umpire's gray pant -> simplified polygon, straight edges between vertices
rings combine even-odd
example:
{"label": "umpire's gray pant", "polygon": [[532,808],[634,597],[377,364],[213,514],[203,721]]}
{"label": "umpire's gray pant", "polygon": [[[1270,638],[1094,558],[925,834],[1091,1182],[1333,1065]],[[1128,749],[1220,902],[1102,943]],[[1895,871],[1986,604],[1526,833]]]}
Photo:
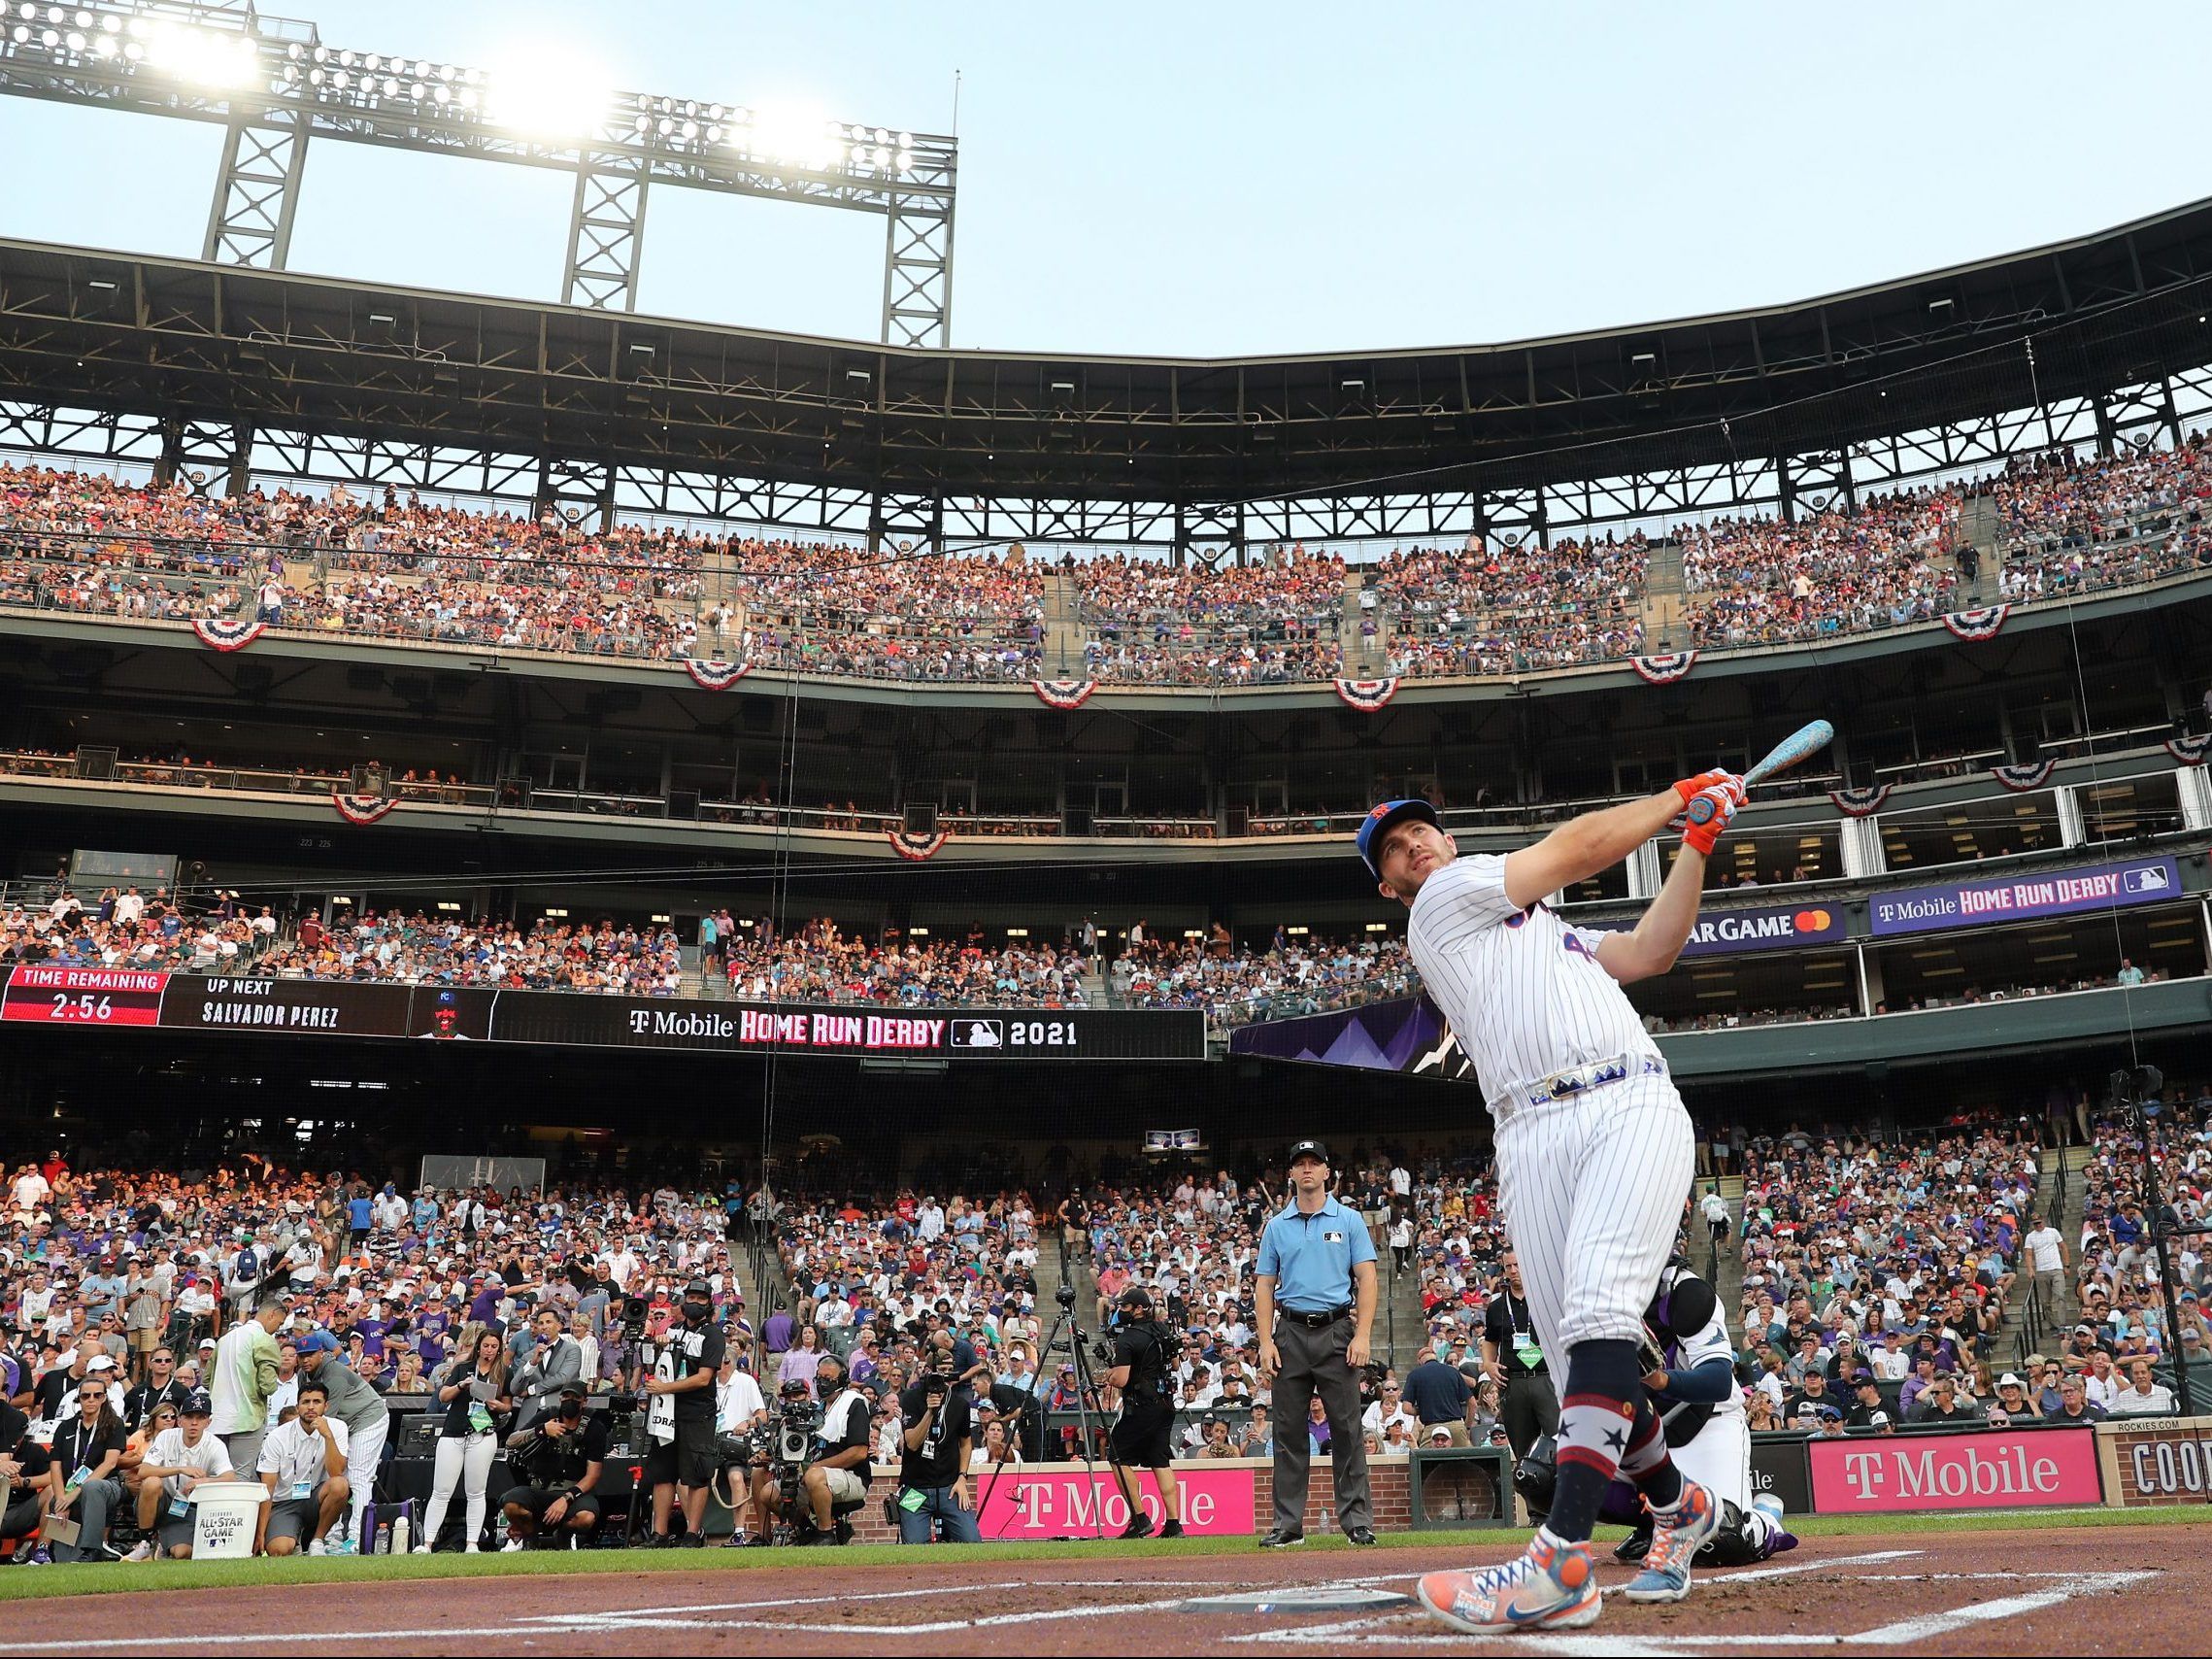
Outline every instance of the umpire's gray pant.
{"label": "umpire's gray pant", "polygon": [[1358,1380],[1345,1356],[1355,1326],[1349,1313],[1319,1330],[1292,1318],[1281,1318],[1273,1335],[1282,1366],[1272,1385],[1273,1465],[1273,1528],[1282,1533],[1303,1532],[1311,1457],[1310,1402],[1317,1393],[1322,1399],[1329,1427],[1335,1502],[1341,1526],[1345,1531],[1372,1526],[1368,1467],[1364,1451]]}

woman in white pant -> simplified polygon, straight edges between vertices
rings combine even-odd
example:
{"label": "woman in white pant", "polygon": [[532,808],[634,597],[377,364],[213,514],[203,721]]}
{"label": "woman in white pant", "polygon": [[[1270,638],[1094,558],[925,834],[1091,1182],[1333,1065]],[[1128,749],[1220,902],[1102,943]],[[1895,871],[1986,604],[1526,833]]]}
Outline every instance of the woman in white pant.
{"label": "woman in white pant", "polygon": [[466,1553],[478,1553],[486,1517],[488,1474],[499,1446],[498,1420],[513,1407],[507,1393],[507,1367],[503,1343],[496,1333],[479,1330],[472,1344],[439,1376],[434,1396],[446,1413],[435,1454],[433,1488],[415,1553],[428,1553],[436,1542],[456,1486],[464,1489],[466,1505]]}

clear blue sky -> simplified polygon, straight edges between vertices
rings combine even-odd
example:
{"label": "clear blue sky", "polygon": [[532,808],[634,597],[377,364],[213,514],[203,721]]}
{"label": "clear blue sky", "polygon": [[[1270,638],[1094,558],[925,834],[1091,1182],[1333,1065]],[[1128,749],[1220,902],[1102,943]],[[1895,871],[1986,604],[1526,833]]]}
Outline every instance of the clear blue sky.
{"label": "clear blue sky", "polygon": [[[1087,7],[847,0],[837,6],[555,0],[273,0],[267,11],[315,20],[329,44],[484,64],[528,34],[559,35],[600,53],[625,88],[747,103],[812,99],[839,118],[943,131],[963,70],[954,344],[989,348],[1204,355],[1483,342],[1778,302],[2078,234],[2210,194],[2200,115],[2212,19],[2201,6],[2140,3],[2113,15],[2045,4],[1387,5],[1364,7],[1207,0]],[[320,144],[311,153],[291,262],[296,269],[544,299],[557,298],[569,186],[554,173]],[[872,339],[880,308],[883,222],[871,217],[664,190],[649,211],[641,310]],[[197,254],[219,144],[217,129],[0,99],[0,142],[13,156],[5,233],[136,251]]]}

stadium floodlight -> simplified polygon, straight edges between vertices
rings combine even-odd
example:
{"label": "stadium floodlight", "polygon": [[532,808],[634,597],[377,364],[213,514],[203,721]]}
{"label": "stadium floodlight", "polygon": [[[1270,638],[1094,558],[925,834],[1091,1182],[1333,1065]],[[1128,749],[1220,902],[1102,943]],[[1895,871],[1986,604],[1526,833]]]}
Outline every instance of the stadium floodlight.
{"label": "stadium floodlight", "polygon": [[0,0],[0,92],[223,124],[227,131],[202,257],[220,262],[281,268],[286,261],[308,141],[336,140],[560,169],[574,174],[563,303],[634,310],[646,194],[654,188],[687,187],[867,212],[887,220],[882,338],[899,346],[945,345],[948,337],[957,148],[955,139],[870,123],[831,123],[815,105],[790,101],[759,109],[729,102],[620,91],[583,42],[519,38],[492,73],[408,54],[365,51],[323,40],[314,22],[272,16],[238,0]]}
{"label": "stadium floodlight", "polygon": [[616,104],[614,86],[597,60],[563,43],[543,41],[519,44],[486,75],[486,118],[511,131],[533,138],[574,138],[587,135],[606,120]]}
{"label": "stadium floodlight", "polygon": [[735,140],[754,159],[780,162],[817,170],[833,167],[845,158],[840,127],[827,119],[819,107],[799,102],[767,105],[754,111],[750,124]]}
{"label": "stadium floodlight", "polygon": [[145,61],[152,70],[199,86],[224,90],[243,88],[257,79],[257,51],[251,37],[201,29],[163,18],[154,21],[144,38]]}

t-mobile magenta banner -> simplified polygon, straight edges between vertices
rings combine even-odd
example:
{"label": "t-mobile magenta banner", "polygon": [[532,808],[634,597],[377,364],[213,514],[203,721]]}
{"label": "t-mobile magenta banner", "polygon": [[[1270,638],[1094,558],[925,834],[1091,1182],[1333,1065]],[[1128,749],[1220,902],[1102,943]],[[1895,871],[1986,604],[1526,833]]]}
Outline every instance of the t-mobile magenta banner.
{"label": "t-mobile magenta banner", "polygon": [[[994,1477],[989,1470],[969,1474],[981,1535],[988,1540],[1040,1540],[1096,1536],[1101,1526],[1109,1537],[1122,1531],[1131,1519],[1128,1506],[1110,1473],[1102,1470],[1094,1476],[1080,1464],[1009,1468]],[[1178,1469],[1175,1475],[1182,1492],[1186,1532],[1193,1536],[1252,1537],[1256,1531],[1255,1471],[1242,1468],[1221,1470]],[[1167,1516],[1153,1475],[1146,1472],[1138,1476],[1141,1503],[1156,1528]]]}
{"label": "t-mobile magenta banner", "polygon": [[1944,1510],[2098,1504],[2103,1501],[2093,1429],[2086,1428],[1816,1439],[1808,1442],[1815,1512],[1824,1513]]}

